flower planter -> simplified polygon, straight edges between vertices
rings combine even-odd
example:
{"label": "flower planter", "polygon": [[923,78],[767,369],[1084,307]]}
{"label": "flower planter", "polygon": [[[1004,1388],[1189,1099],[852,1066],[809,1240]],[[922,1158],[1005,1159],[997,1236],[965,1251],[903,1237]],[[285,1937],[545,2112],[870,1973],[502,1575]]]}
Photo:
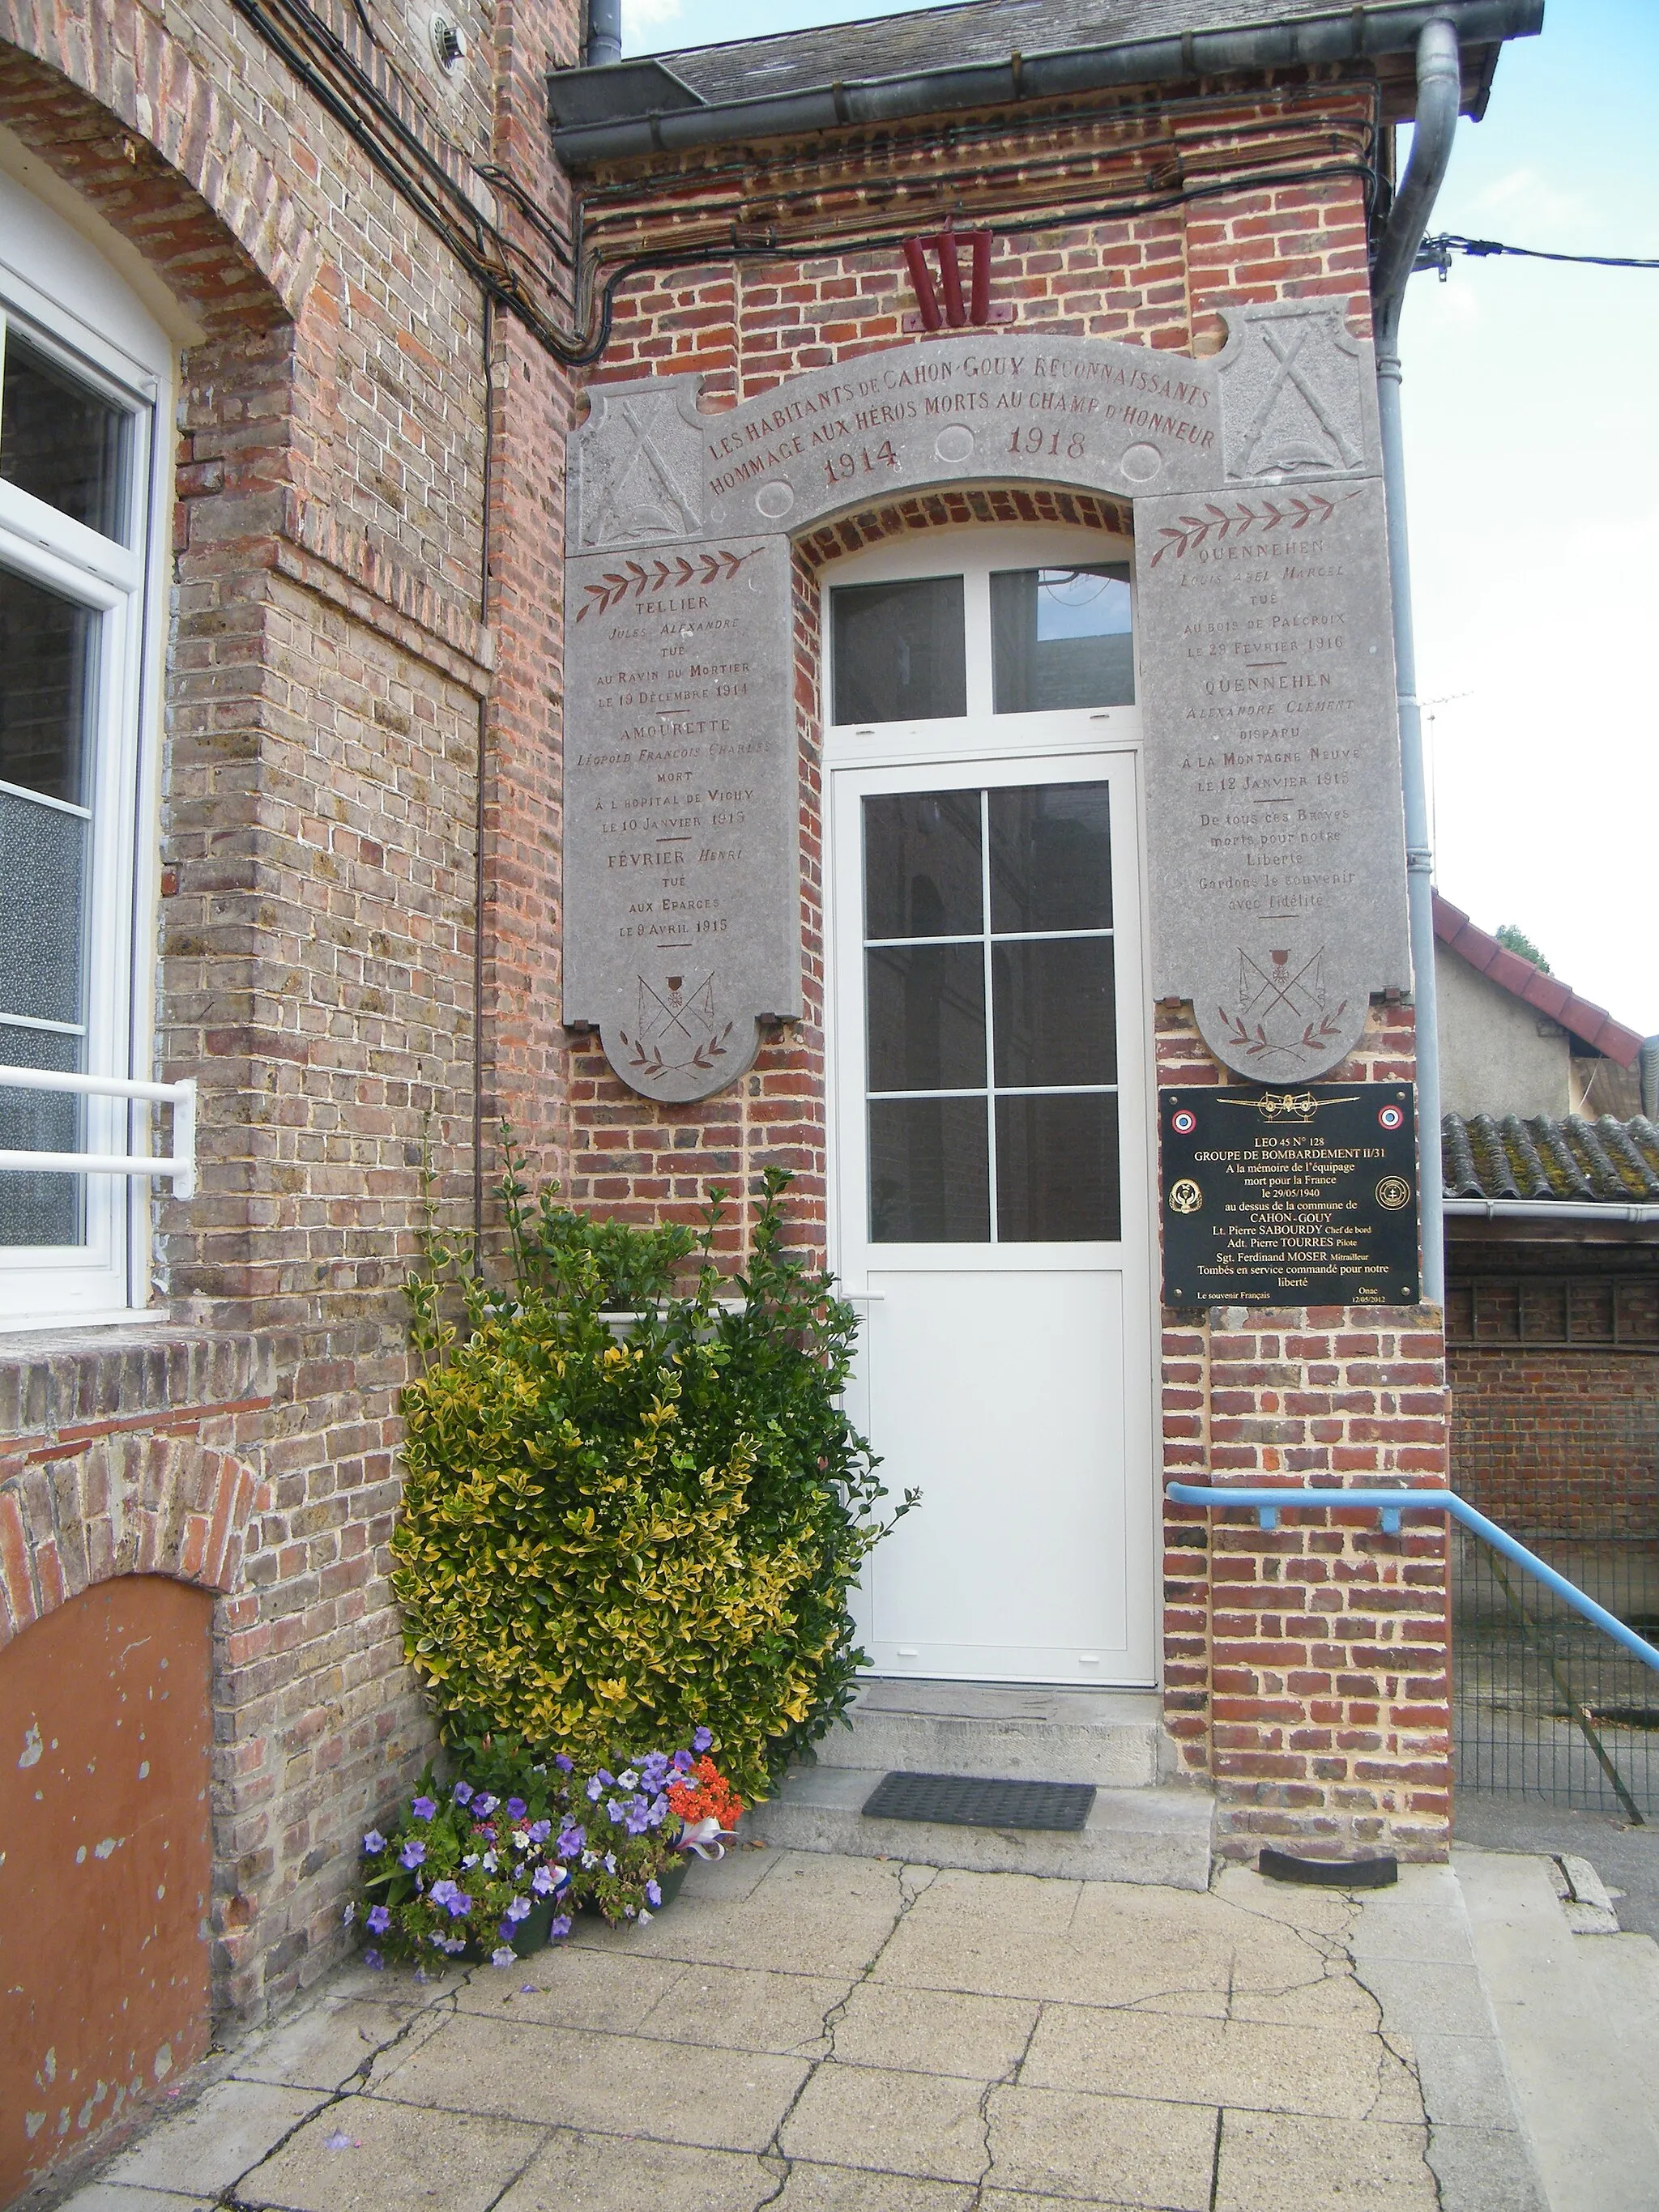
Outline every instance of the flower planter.
{"label": "flower planter", "polygon": [[[517,1957],[528,1957],[548,1945],[556,1899],[547,1898],[534,1904],[529,1915],[516,1924],[510,1945]],[[470,1943],[459,1956],[463,1964],[487,1963],[497,1944],[479,1940]]]}

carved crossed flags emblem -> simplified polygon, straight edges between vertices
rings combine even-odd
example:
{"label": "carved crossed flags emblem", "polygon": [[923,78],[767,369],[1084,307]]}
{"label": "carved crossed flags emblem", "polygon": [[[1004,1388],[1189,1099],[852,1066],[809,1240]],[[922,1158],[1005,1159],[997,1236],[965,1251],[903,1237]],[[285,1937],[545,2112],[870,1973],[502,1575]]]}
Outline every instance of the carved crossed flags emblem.
{"label": "carved crossed flags emblem", "polygon": [[662,435],[665,430],[677,446],[687,443],[671,401],[612,400],[606,409],[604,444],[594,450],[589,469],[603,461],[604,474],[590,518],[585,515],[583,537],[589,544],[623,543],[695,534],[701,527],[700,487],[687,482],[686,456],[665,450]]}
{"label": "carved crossed flags emblem", "polygon": [[[1267,322],[1256,326],[1276,365],[1267,388],[1239,438],[1238,459],[1245,468],[1332,465],[1333,453],[1342,467],[1356,467],[1363,458],[1361,449],[1342,425],[1341,411],[1301,359],[1316,333],[1306,323],[1288,337]],[[1296,428],[1279,420],[1283,402],[1291,391],[1299,397],[1323,438],[1316,441],[1304,418]],[[1272,428],[1276,433],[1272,451],[1264,462],[1258,450]]]}
{"label": "carved crossed flags emblem", "polygon": [[1261,1021],[1281,1008],[1301,1022],[1321,1015],[1327,1010],[1322,974],[1324,954],[1322,945],[1296,969],[1291,968],[1288,951],[1271,951],[1265,968],[1249,953],[1240,949],[1239,1006],[1243,1018]]}

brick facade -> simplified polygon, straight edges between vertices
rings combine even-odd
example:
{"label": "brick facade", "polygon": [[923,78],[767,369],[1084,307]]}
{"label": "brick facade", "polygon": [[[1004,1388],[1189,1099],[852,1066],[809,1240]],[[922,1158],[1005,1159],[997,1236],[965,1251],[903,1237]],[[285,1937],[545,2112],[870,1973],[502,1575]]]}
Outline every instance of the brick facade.
{"label": "brick facade", "polygon": [[[157,1206],[155,1320],[142,1330],[58,1346],[15,1339],[0,1362],[0,1644],[81,1583],[154,1565],[217,1591],[216,2001],[246,2017],[283,1998],[337,1956],[356,1838],[416,1772],[432,1740],[385,1583],[404,1356],[400,1282],[417,1245],[424,1170],[451,1226],[483,1219],[498,1115],[574,1201],[632,1218],[692,1218],[717,1185],[738,1194],[724,1249],[738,1256],[759,1170],[790,1166],[799,1235],[823,1239],[825,1067],[816,573],[838,553],[899,530],[1012,518],[1124,526],[1108,504],[1057,489],[874,503],[811,535],[796,562],[805,1017],[769,1036],[744,1082],[699,1106],[656,1107],[619,1084],[594,1041],[558,1026],[564,441],[582,404],[575,380],[479,283],[225,0],[0,3],[0,118],[173,292],[202,334],[181,356],[158,930],[158,1067],[202,1085],[199,1195]],[[1374,151],[1374,86],[1292,79],[1273,88],[1076,103],[1033,124],[992,116],[584,177],[588,243],[605,258],[708,250],[708,260],[627,280],[597,379],[702,371],[711,410],[901,338],[910,296],[895,240],[949,212],[996,230],[991,296],[1022,329],[1213,352],[1226,302],[1331,295],[1365,327],[1366,175]],[[1322,1517],[1263,1538],[1242,1520],[1169,1512],[1167,1700],[1185,1759],[1218,1788],[1230,1850],[1266,1833],[1434,1854],[1446,1837],[1444,1565],[1432,1523],[1399,1540]],[[1172,1317],[1166,1339],[1165,1470],[1444,1479],[1439,1316],[1428,1311]],[[317,15],[455,185],[527,254],[550,252],[501,172],[567,236],[572,191],[547,143],[542,73],[575,55],[575,13],[561,0],[493,0],[453,85],[428,57],[422,11],[382,9],[384,52],[350,10],[321,0]],[[1380,1006],[1349,1073],[1411,1077],[1409,1019]],[[1216,1079],[1185,1009],[1158,1014],[1160,1080]]]}

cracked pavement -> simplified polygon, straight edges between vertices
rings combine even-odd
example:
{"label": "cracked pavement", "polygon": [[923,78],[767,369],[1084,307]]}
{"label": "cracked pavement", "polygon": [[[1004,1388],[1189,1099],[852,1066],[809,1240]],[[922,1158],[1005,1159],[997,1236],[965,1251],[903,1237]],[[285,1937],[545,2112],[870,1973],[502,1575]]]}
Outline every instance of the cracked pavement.
{"label": "cracked pavement", "polygon": [[302,2212],[597,2212],[658,2203],[695,2212],[1023,2212],[1077,2204],[1216,2212],[1435,2212],[1439,2202],[1413,2052],[1355,1974],[1351,1950],[1360,1906],[1343,1893],[1277,1887],[1243,1868],[1223,1871],[1209,1893],[934,1869],[890,1861],[747,1849],[691,1873],[678,1901],[642,1930],[581,1924],[571,1943],[503,1972],[479,1967],[424,1983],[408,1972],[340,1968],[277,2023],[241,2042],[66,2207],[66,2212],[193,2212],[210,2206]]}

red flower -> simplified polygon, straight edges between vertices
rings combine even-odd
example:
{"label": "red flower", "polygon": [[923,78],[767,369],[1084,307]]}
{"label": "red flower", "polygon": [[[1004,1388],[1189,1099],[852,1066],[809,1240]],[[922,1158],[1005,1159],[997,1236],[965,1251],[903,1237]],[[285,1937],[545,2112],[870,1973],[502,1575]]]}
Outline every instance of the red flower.
{"label": "red flower", "polygon": [[734,1830],[744,1809],[743,1802],[708,1756],[699,1759],[695,1766],[696,1784],[678,1780],[670,1784],[667,1794],[670,1809],[688,1825],[706,1818],[714,1818],[723,1832]]}

